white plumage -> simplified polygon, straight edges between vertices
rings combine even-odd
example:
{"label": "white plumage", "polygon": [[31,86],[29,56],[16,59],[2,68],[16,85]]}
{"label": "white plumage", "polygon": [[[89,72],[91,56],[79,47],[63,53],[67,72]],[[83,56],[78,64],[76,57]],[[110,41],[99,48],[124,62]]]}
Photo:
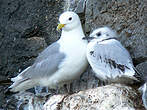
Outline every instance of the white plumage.
{"label": "white plumage", "polygon": [[82,40],[83,36],[84,38],[85,36],[83,32],[79,17],[76,13],[67,11],[69,12],[64,12],[59,18],[60,24],[58,25],[58,29],[62,29],[62,31],[60,39],[54,43],[49,46],[42,52],[39,55],[36,59],[33,65],[29,67],[23,71],[16,77],[11,79],[14,83],[9,87],[11,91],[15,92],[19,91],[23,91],[33,87],[36,86],[47,86],[50,88],[56,88],[61,86],[64,84],[72,82],[74,80],[80,76],[85,70],[88,64],[86,56],[86,53],[87,41]]}
{"label": "white plumage", "polygon": [[94,30],[88,39],[92,39],[91,40],[87,47],[87,59],[96,75],[99,79],[104,81],[119,82],[124,82],[128,83],[129,81],[128,79],[138,80],[134,77],[135,73],[134,67],[132,61],[132,60],[129,53],[128,52],[121,44],[118,40],[116,40],[117,35],[114,31],[107,27],[103,27],[95,30]]}

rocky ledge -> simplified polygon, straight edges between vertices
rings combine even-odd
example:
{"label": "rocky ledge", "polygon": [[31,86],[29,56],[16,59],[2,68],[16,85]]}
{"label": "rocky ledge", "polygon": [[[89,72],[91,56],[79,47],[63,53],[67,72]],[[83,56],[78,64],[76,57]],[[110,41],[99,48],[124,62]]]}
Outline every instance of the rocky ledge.
{"label": "rocky ledge", "polygon": [[[74,11],[78,13],[81,19],[86,36],[94,29],[106,25],[117,31],[119,38],[123,45],[127,48],[130,53],[134,63],[134,64],[140,73],[147,74],[147,37],[146,20],[147,16],[146,11],[146,1],[144,0],[140,1],[136,0],[124,0],[126,1],[118,0],[67,0],[25,0],[1,0],[0,3],[0,70],[0,81],[5,80],[8,78],[16,76],[18,73],[33,63],[34,59],[37,57],[38,53],[42,51],[46,46],[57,40],[60,34],[56,31],[56,27],[58,23],[58,17],[62,12],[66,10],[70,10]],[[137,89],[122,85],[109,85],[102,87],[98,87],[98,81],[90,70],[90,67],[81,77],[81,78],[73,83],[72,89],[75,94],[69,95],[61,94],[55,95],[51,94],[51,95],[39,98],[39,100],[43,100],[42,106],[49,110],[53,107],[53,110],[59,109],[66,110],[64,109],[83,110],[87,109],[91,110],[93,109],[108,110],[115,109],[128,110],[144,110],[142,103],[140,94]],[[0,84],[0,109],[5,110],[15,110],[16,108],[23,109],[27,106],[18,107],[18,99],[13,98],[12,94],[8,96],[4,92],[9,85],[7,82],[5,85]],[[32,95],[34,102],[25,101],[29,99],[25,99],[22,105],[26,105],[26,103],[30,103],[35,104],[34,101],[38,101],[33,93]],[[65,91],[61,89],[62,93]],[[50,104],[55,103],[52,105]]]}

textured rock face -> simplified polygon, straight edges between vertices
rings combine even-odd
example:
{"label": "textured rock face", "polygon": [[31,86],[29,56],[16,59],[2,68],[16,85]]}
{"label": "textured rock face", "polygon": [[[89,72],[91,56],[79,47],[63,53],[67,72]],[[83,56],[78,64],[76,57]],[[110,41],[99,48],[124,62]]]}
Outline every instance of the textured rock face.
{"label": "textured rock face", "polygon": [[143,73],[144,80],[147,81],[147,61],[146,61],[144,62],[143,62],[137,65],[136,67],[139,72],[140,70],[140,73]]}
{"label": "textured rock face", "polygon": [[118,85],[110,85],[103,87],[99,87],[94,89],[90,89],[85,91],[83,91],[73,94],[69,96],[63,95],[55,95],[51,97],[50,98],[46,103],[44,106],[44,109],[47,110],[143,110],[143,107],[141,101],[140,103],[140,98],[138,94],[135,93],[137,92],[133,89],[129,87],[120,85],[116,84]]}
{"label": "textured rock face", "polygon": [[[63,6],[63,2],[59,0],[57,2],[52,0],[23,0],[14,0],[16,1],[10,0],[1,0],[0,3],[0,48],[0,74],[3,75],[14,76],[14,73],[18,72],[19,69],[23,69],[29,66],[32,62],[32,58],[35,58],[38,54],[39,51],[37,49],[35,50],[30,50],[30,45],[37,45],[34,43],[28,42],[28,38],[37,37],[41,37],[46,40],[44,41],[48,44],[58,39],[58,34],[56,30],[57,22],[58,22],[58,18],[57,18],[62,11]],[[38,47],[39,49],[39,44]]]}
{"label": "textured rock face", "polygon": [[[0,0],[0,66],[0,81],[9,77],[13,77],[20,71],[31,65],[38,54],[44,48],[48,45],[54,41],[58,39],[59,34],[56,30],[56,26],[58,22],[58,18],[59,14],[63,12],[63,10],[74,10],[80,15],[84,30],[86,35],[87,35],[96,28],[106,25],[117,31],[119,38],[122,43],[129,51],[133,59],[135,65],[139,71],[144,74],[147,74],[147,68],[146,64],[147,58],[147,39],[146,20],[147,16],[145,7],[146,5],[146,0],[139,1],[137,0],[77,0],[64,0],[66,1],[58,0]],[[97,88],[99,82],[89,68],[81,77],[79,80],[74,81],[71,88],[73,92],[82,91],[69,96],[64,99],[63,98],[64,95],[58,95],[52,96],[50,100],[44,105],[45,107],[50,106],[50,101],[55,98],[59,101],[59,105],[58,109],[66,109],[83,110],[87,109],[91,110],[94,109],[107,110],[111,110],[112,108],[116,109],[137,110],[143,110],[143,107],[141,105],[141,99],[139,94],[135,90],[128,87],[122,85],[116,86],[113,85]],[[5,98],[4,90],[6,89],[6,86],[0,86],[0,99],[3,101],[0,101],[0,109],[8,107],[8,108],[13,110],[17,107],[16,102],[12,97]],[[32,95],[33,100],[39,100],[36,96]],[[61,88],[60,92],[64,93],[65,92],[63,88]],[[7,103],[5,101],[9,99],[11,100]],[[46,98],[41,100],[49,99],[48,96]],[[108,102],[110,99],[113,103]],[[120,96],[122,98],[120,101]]]}

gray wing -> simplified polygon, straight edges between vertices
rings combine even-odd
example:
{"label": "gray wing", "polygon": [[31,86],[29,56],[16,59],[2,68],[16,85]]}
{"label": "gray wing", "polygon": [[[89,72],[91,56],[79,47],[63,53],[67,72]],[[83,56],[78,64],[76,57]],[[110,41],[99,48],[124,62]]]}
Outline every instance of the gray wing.
{"label": "gray wing", "polygon": [[22,76],[25,78],[36,78],[50,76],[59,69],[59,66],[61,62],[62,62],[65,57],[64,53],[59,52],[59,48],[60,46],[59,44],[55,42],[56,43],[54,43],[47,47],[44,51],[40,53],[38,57],[36,58],[35,63],[31,66],[25,71],[20,74]]}
{"label": "gray wing", "polygon": [[16,77],[15,78],[11,78],[11,81],[15,82],[9,87],[10,91],[16,92],[19,91],[26,90],[33,87],[37,85],[37,82],[34,81],[34,79],[38,79],[46,77],[49,77],[56,72],[59,68],[60,64],[63,60],[65,57],[65,55],[59,51],[59,46],[61,46],[57,43],[53,43],[53,44],[49,46],[41,53],[40,54],[37,58],[34,64],[31,66],[27,68],[23,71]]}
{"label": "gray wing", "polygon": [[95,45],[94,44],[93,48],[89,49],[88,54],[87,52],[87,57],[89,62],[93,69],[96,73],[98,77],[109,78],[114,78],[121,75],[126,75],[130,76],[134,75],[134,73],[132,61],[130,56],[127,50],[122,46],[120,42],[114,39],[112,39],[108,41],[98,42],[100,43],[96,42]]}
{"label": "gray wing", "polygon": [[36,58],[35,63],[39,62],[45,59],[49,56],[55,54],[59,52],[59,47],[61,46],[56,42],[50,45],[44,50],[40,53],[38,57]]}

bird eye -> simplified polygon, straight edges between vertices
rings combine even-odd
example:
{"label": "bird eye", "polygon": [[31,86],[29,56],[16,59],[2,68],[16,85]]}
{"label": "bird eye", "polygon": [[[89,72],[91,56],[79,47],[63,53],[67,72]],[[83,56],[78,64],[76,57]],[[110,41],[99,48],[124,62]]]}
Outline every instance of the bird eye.
{"label": "bird eye", "polygon": [[101,32],[99,32],[95,34],[98,36],[101,36]]}
{"label": "bird eye", "polygon": [[72,17],[70,17],[69,19],[71,22],[72,18]]}

